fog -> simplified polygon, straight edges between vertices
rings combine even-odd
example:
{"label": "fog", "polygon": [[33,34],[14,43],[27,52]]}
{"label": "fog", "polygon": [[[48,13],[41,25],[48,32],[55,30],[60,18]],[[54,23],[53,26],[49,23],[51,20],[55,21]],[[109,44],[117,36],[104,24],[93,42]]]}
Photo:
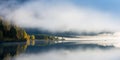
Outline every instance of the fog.
{"label": "fog", "polygon": [[76,5],[71,2],[61,1],[52,1],[50,2],[38,0],[34,1],[27,1],[23,3],[19,3],[19,1],[15,0],[13,1],[8,1],[7,3],[3,4],[1,4],[0,13],[2,17],[3,15],[5,19],[13,22],[13,23],[18,25],[18,26],[30,28],[34,28],[46,30],[54,32],[72,31],[83,32],[98,32],[109,31],[116,32],[120,31],[120,28],[118,26],[120,25],[119,22],[120,22],[118,17],[114,16],[113,14],[109,12],[105,12],[97,9],[85,6],[80,6]]}

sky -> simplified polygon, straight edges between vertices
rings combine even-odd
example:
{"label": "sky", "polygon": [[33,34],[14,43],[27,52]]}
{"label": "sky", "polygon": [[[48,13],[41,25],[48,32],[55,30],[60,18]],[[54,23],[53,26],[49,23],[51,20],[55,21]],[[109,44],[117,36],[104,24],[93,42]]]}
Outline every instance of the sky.
{"label": "sky", "polygon": [[52,32],[61,32],[68,31],[85,32],[102,32],[106,31],[115,32],[120,32],[120,19],[119,21],[120,17],[120,0],[0,0],[0,15],[4,17],[5,19],[10,21],[19,26],[24,27],[30,28],[34,28],[51,31]]}

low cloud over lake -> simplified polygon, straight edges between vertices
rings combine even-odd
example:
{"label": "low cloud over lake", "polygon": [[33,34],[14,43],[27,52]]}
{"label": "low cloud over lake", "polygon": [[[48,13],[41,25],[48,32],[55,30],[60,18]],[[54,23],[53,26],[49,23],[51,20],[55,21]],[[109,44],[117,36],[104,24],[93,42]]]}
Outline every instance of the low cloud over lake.
{"label": "low cloud over lake", "polygon": [[[116,32],[120,31],[119,17],[119,13],[117,14],[110,11],[103,10],[99,9],[100,7],[98,6],[100,5],[96,5],[98,8],[95,8],[92,4],[91,6],[90,1],[88,4],[89,6],[79,3],[79,6],[77,3],[70,1],[64,0],[66,1],[56,1],[52,0],[50,1],[44,0],[46,1],[41,0],[31,1],[30,0],[20,1],[15,0],[13,1],[1,1],[0,11],[1,16],[4,16],[6,20],[9,20],[22,27],[33,28],[41,29],[50,31],[55,32],[72,31],[83,32],[81,31],[88,32],[100,32],[107,31]],[[88,3],[84,1],[82,1],[86,4]],[[107,4],[110,2],[104,2]],[[110,4],[114,5],[114,2]],[[98,3],[102,3],[100,2],[95,2]],[[101,4],[100,4],[101,7],[103,5]],[[108,5],[107,5],[108,7],[110,6]]]}

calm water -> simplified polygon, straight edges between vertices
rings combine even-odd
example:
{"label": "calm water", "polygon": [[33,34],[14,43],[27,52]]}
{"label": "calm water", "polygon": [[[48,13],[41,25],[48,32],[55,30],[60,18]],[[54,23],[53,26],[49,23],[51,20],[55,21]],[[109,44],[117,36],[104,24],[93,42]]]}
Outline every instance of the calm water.
{"label": "calm water", "polygon": [[16,43],[18,42],[14,43],[4,43],[0,44],[0,60],[120,60],[120,45],[119,41],[91,41],[93,40],[89,41],[81,41],[83,40],[79,41],[80,40],[76,41],[68,41],[53,43],[52,42],[48,43],[43,41],[34,40],[36,41],[31,41],[31,43],[26,42]]}

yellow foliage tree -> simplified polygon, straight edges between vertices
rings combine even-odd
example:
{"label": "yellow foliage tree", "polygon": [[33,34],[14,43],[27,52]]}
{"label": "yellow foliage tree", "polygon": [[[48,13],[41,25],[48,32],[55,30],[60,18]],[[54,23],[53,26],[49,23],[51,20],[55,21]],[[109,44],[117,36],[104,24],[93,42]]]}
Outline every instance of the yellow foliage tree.
{"label": "yellow foliage tree", "polygon": [[24,30],[23,34],[24,38],[27,38],[27,34]]}
{"label": "yellow foliage tree", "polygon": [[24,37],[23,38],[27,40],[30,40],[30,37],[24,30],[23,35]]}
{"label": "yellow foliage tree", "polygon": [[34,40],[35,38],[35,36],[33,35],[31,35],[31,39]]}

